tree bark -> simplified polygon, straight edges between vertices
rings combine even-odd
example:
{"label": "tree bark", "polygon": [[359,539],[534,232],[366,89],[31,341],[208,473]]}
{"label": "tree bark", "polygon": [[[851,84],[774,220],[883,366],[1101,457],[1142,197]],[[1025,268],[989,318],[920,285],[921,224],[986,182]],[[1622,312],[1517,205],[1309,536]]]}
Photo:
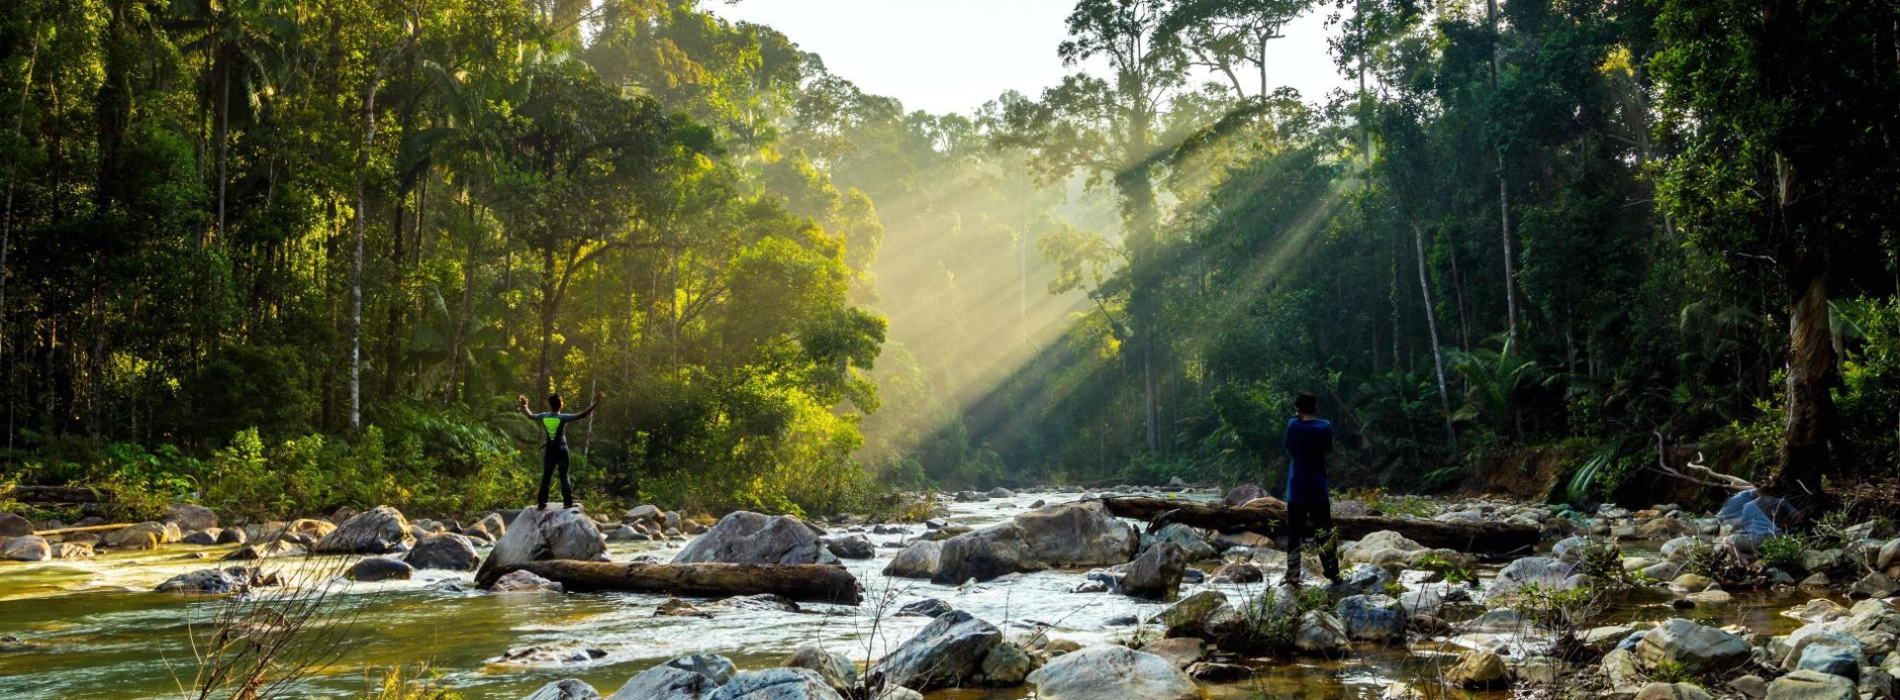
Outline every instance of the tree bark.
{"label": "tree bark", "polygon": [[1783,275],[1790,298],[1786,420],[1779,467],[1766,489],[1805,507],[1823,492],[1822,476],[1832,468],[1831,437],[1836,414],[1830,391],[1838,381],[1833,344],[1827,284],[1826,240],[1817,223],[1803,220],[1813,214],[1814,204],[1802,202],[1798,172],[1788,160],[1777,155],[1777,173],[1779,181],[1778,224],[1788,252]]}
{"label": "tree bark", "polygon": [[[1501,555],[1527,552],[1534,548],[1541,538],[1539,527],[1498,521],[1460,522],[1404,519],[1382,516],[1336,516],[1332,519],[1342,539],[1359,539],[1374,532],[1390,530],[1430,548],[1484,554]],[[1238,507],[1151,497],[1108,497],[1101,500],[1112,515],[1151,522],[1156,527],[1170,522],[1225,532],[1253,532],[1266,535],[1276,535],[1284,526],[1287,506],[1275,498],[1260,498]]]}
{"label": "tree bark", "polygon": [[1455,429],[1451,420],[1451,412],[1445,372],[1445,366],[1436,317],[1434,299],[1427,272],[1427,265],[1421,227],[1413,221],[1414,244],[1425,316],[1432,346],[1437,387],[1441,402],[1447,436],[1448,444],[1455,446],[1457,441]]}
{"label": "tree bark", "polygon": [[862,603],[862,592],[858,581],[844,567],[824,565],[781,565],[717,563],[663,564],[551,560],[528,563],[517,568],[560,583],[569,591],[626,591],[698,596],[725,596],[773,594],[800,601],[855,605]]}

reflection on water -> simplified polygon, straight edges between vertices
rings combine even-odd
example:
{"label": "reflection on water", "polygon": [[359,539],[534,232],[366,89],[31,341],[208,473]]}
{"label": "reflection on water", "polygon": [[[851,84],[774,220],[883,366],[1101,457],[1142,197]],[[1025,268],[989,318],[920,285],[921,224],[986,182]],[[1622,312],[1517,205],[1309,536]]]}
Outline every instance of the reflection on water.
{"label": "reflection on water", "polygon": [[[356,620],[341,659],[307,689],[311,696],[346,696],[370,687],[374,669],[424,664],[471,700],[513,700],[552,680],[577,676],[609,694],[630,676],[666,659],[690,653],[724,653],[742,669],[772,666],[801,643],[814,643],[860,660],[880,656],[929,622],[923,618],[876,618],[874,601],[887,597],[896,604],[937,597],[1013,633],[1049,624],[1050,636],[1086,644],[1130,637],[1134,627],[1109,627],[1111,619],[1133,615],[1145,619],[1165,607],[1109,594],[1070,594],[1077,572],[1038,572],[961,589],[880,575],[894,548],[879,547],[876,560],[847,562],[873,602],[861,608],[807,604],[803,612],[721,611],[714,619],[651,617],[663,597],[637,594],[473,594],[430,589],[431,584],[458,577],[427,570],[411,581],[376,584],[340,583],[338,600]],[[113,554],[89,561],[22,564],[0,561],[0,636],[13,635],[31,644],[27,651],[0,652],[0,698],[129,699],[178,697],[175,677],[190,680],[194,669],[188,639],[191,624],[203,625],[219,611],[219,600],[168,596],[148,592],[167,577],[212,566],[228,548],[169,547],[155,552]],[[1207,697],[1220,700],[1247,698],[1378,698],[1389,680],[1411,678],[1443,656],[1446,645],[1427,641],[1408,648],[1364,645],[1343,661],[1296,659],[1253,662],[1260,675],[1250,682],[1208,687]],[[1615,602],[1602,624],[1687,616],[1712,625],[1742,624],[1762,632],[1782,635],[1800,623],[1775,613],[1803,601],[1803,594],[1737,593],[1732,604],[1679,613],[1659,594],[1634,595]],[[607,651],[606,657],[561,669],[486,664],[512,646],[580,641]],[[1025,494],[1014,498],[952,506],[954,522],[978,526],[1001,521],[1036,499],[1060,502],[1076,495]],[[1019,689],[932,692],[930,700],[1020,700],[1028,691]],[[613,544],[615,560],[642,554],[669,556],[677,549],[654,543]],[[866,535],[879,545],[902,540],[904,535]],[[210,560],[180,560],[194,550],[211,552]],[[351,559],[332,556],[316,563],[341,567]],[[1236,597],[1251,592],[1235,586]]]}

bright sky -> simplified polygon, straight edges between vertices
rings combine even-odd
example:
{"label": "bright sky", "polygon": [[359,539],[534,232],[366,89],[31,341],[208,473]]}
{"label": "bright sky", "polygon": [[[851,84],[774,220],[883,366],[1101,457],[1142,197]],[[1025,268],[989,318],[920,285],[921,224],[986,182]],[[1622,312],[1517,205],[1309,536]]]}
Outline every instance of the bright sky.
{"label": "bright sky", "polygon": [[[867,92],[899,98],[908,109],[935,112],[969,112],[1011,88],[1034,98],[1067,74],[1055,50],[1066,35],[1064,21],[1072,6],[1071,0],[730,0],[703,5],[718,16],[769,25],[786,34],[804,50],[819,53],[832,73],[850,80]],[[1322,101],[1328,91],[1345,85],[1328,54],[1325,14],[1321,9],[1288,24],[1269,50],[1271,84],[1296,88],[1307,102]]]}

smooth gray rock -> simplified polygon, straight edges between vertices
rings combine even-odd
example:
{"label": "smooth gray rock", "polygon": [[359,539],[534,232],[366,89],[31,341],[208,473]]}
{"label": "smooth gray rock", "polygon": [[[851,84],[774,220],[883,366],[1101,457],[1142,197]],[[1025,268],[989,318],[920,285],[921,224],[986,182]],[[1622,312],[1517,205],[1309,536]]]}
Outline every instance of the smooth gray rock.
{"label": "smooth gray rock", "polygon": [[1406,628],[1406,618],[1398,601],[1384,595],[1354,595],[1341,600],[1334,609],[1334,614],[1344,623],[1348,637],[1355,640],[1382,641],[1403,640]]}
{"label": "smooth gray rock", "polygon": [[865,536],[858,534],[823,540],[827,549],[833,556],[842,559],[870,559],[875,556],[876,548]]}
{"label": "smooth gray rock", "polygon": [[1201,694],[1191,679],[1166,658],[1114,645],[1090,646],[1058,657],[1026,676],[1027,683],[1035,687],[1039,700],[1196,700]]}
{"label": "smooth gray rock", "polygon": [[181,539],[181,543],[199,546],[209,546],[216,545],[223,530],[217,528],[194,530],[184,535]]}
{"label": "smooth gray rock", "polygon": [[708,531],[691,542],[674,557],[673,563],[823,564],[836,562],[814,529],[792,516],[770,516],[747,511],[735,511],[722,518]]}
{"label": "smooth gray rock", "polygon": [[567,679],[559,681],[551,682],[527,696],[522,700],[601,700],[599,693],[590,685],[577,679]]}
{"label": "smooth gray rock", "polygon": [[481,558],[472,541],[464,535],[449,533],[445,534],[435,534],[419,539],[404,558],[404,562],[416,569],[425,569],[459,571],[474,571],[480,566]]}
{"label": "smooth gray rock", "polygon": [[663,666],[693,673],[704,677],[714,686],[727,684],[737,672],[734,663],[726,656],[715,654],[694,654],[675,658],[666,662]]}
{"label": "smooth gray rock", "polygon": [[310,551],[314,553],[382,554],[406,551],[414,542],[408,523],[398,509],[384,505],[356,514],[311,546]]}
{"label": "smooth gray rock", "polygon": [[1226,493],[1222,500],[1222,504],[1230,507],[1239,506],[1256,499],[1271,496],[1266,490],[1258,485],[1249,483],[1237,486]]}
{"label": "smooth gray rock", "polygon": [[1181,548],[1170,541],[1159,541],[1128,565],[1126,574],[1121,581],[1123,593],[1131,597],[1164,600],[1171,600],[1179,589],[1186,563],[1186,556]]}
{"label": "smooth gray rock", "polygon": [[368,557],[357,562],[348,570],[347,577],[351,580],[359,582],[377,582],[397,580],[408,580],[412,578],[414,570],[410,565],[400,560],[378,557]]}
{"label": "smooth gray rock", "polygon": [[1018,514],[1009,522],[953,537],[945,541],[933,582],[959,584],[971,578],[986,581],[1010,573],[1035,571],[1051,568],[1115,565],[1129,561],[1139,547],[1139,538],[1133,528],[1107,512],[1100,502],[1076,502],[1045,507]]}
{"label": "smooth gray rock", "polygon": [[1682,618],[1675,618],[1664,622],[1645,634],[1635,647],[1635,656],[1650,668],[1664,662],[1679,664],[1690,673],[1704,673],[1726,671],[1747,662],[1753,650],[1744,640],[1720,629],[1704,626]]}
{"label": "smooth gray rock", "polygon": [[1301,616],[1295,636],[1295,648],[1302,653],[1332,657],[1340,656],[1350,648],[1350,638],[1347,636],[1344,623],[1338,617],[1322,611],[1308,611]]}
{"label": "smooth gray rock", "polygon": [[872,685],[899,686],[920,690],[956,685],[977,675],[981,663],[992,647],[1001,641],[1002,633],[988,622],[975,618],[965,611],[954,610],[937,618],[885,658],[870,671]]}
{"label": "smooth gray rock", "polygon": [[1515,561],[1505,567],[1486,591],[1486,601],[1495,601],[1513,596],[1529,586],[1534,585],[1543,590],[1572,590],[1577,582],[1571,578],[1578,573],[1574,566],[1549,557],[1526,557]]}
{"label": "smooth gray rock", "polygon": [[0,546],[0,559],[25,562],[34,562],[47,560],[52,557],[52,549],[48,542],[42,537],[31,535],[24,535],[5,540],[4,544]]}
{"label": "smooth gray rock", "polygon": [[809,670],[819,675],[829,687],[842,693],[850,691],[860,685],[857,668],[850,659],[840,654],[826,651],[815,644],[805,643],[796,648],[793,653],[779,663],[782,668],[793,668]]}
{"label": "smooth gray rock", "polygon": [[22,516],[10,513],[0,513],[0,538],[20,537],[32,535],[35,529],[31,521]]}
{"label": "smooth gray rock", "polygon": [[224,569],[209,569],[192,572],[175,576],[157,586],[155,590],[160,593],[195,595],[217,595],[240,592],[249,588],[256,580],[256,570],[245,567],[231,567]]}
{"label": "smooth gray rock", "polygon": [[943,541],[920,541],[913,542],[897,553],[883,571],[884,575],[892,577],[928,579],[934,577],[939,568]]}
{"label": "smooth gray rock", "polygon": [[1845,678],[1809,670],[1799,670],[1775,680],[1768,685],[1766,700],[1858,700],[1854,683]]}
{"label": "smooth gray rock", "polygon": [[844,700],[837,692],[827,685],[824,679],[812,671],[795,668],[779,668],[741,673],[712,693],[707,700]]}
{"label": "smooth gray rock", "polygon": [[705,700],[719,686],[703,675],[666,665],[661,665],[646,670],[626,681],[619,690],[604,700]]}
{"label": "smooth gray rock", "polygon": [[1157,542],[1167,541],[1180,547],[1187,561],[1194,562],[1216,558],[1217,553],[1204,534],[1195,528],[1179,523],[1172,523],[1156,530],[1152,535]]}
{"label": "smooth gray rock", "polygon": [[568,560],[591,561],[600,559],[605,553],[606,545],[597,525],[580,507],[557,509],[526,508],[519,513],[478,569],[476,576],[477,585],[489,585],[500,572],[535,561],[550,560]]}

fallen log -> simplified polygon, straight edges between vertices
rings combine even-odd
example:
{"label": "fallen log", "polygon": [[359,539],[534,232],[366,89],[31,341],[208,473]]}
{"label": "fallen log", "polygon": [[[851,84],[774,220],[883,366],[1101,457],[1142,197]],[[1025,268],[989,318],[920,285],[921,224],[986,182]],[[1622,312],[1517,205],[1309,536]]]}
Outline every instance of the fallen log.
{"label": "fallen log", "polygon": [[[1333,522],[1343,540],[1356,540],[1376,531],[1391,530],[1429,548],[1481,554],[1508,554],[1528,552],[1540,541],[1541,532],[1539,527],[1494,521],[1472,522],[1450,522],[1377,516],[1333,516]],[[1173,522],[1226,533],[1251,532],[1274,537],[1282,529],[1286,515],[1286,504],[1274,498],[1258,498],[1241,506],[1225,506],[1215,503],[1144,497],[1106,497],[1101,499],[1107,509],[1116,516],[1150,522],[1154,528]]]}
{"label": "fallen log", "polygon": [[509,569],[527,571],[562,584],[569,591],[621,591],[701,596],[726,596],[776,594],[799,601],[857,605],[862,602],[862,591],[856,578],[842,567],[826,565],[791,565],[714,563],[668,564],[563,560],[547,560],[526,563]]}
{"label": "fallen log", "polygon": [[79,527],[71,527],[47,530],[34,531],[33,534],[37,536],[59,535],[94,532],[109,532],[128,528],[139,523],[117,523],[115,524],[98,525]]}

